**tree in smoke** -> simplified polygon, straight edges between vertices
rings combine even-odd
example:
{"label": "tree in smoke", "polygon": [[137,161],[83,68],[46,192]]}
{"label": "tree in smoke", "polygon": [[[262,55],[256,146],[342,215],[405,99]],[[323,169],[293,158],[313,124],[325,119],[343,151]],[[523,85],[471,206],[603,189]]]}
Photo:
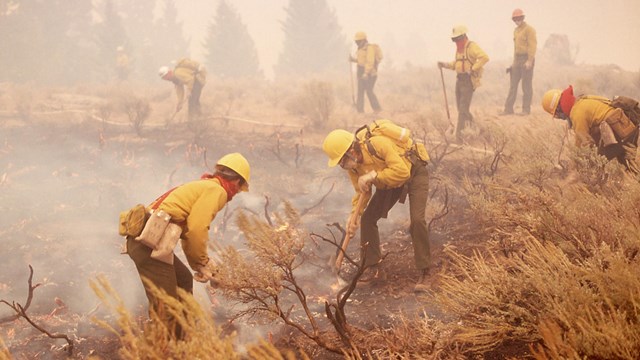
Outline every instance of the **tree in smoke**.
{"label": "tree in smoke", "polygon": [[334,11],[329,8],[326,0],[290,0],[287,10],[287,17],[283,25],[283,29],[285,33],[285,40],[284,47],[275,70],[277,75],[298,75],[312,73],[318,73],[346,68],[345,64],[349,49]]}
{"label": "tree in smoke", "polygon": [[102,21],[96,26],[95,41],[98,48],[99,57],[97,60],[96,68],[100,71],[99,77],[103,80],[109,79],[115,77],[115,71],[117,52],[118,47],[123,47],[125,52],[129,52],[129,42],[128,37],[124,28],[123,22],[115,3],[111,0],[105,0],[103,11],[101,15]]}
{"label": "tree in smoke", "polygon": [[[120,4],[124,14],[128,14],[124,18],[125,27],[131,40],[132,56],[137,67],[136,69],[141,79],[147,81],[157,81],[157,67],[167,65],[169,61],[188,56],[188,41],[183,37],[182,24],[177,17],[177,10],[173,0],[164,0],[159,3],[155,0],[146,0],[126,1],[120,0]],[[158,4],[162,5],[157,8]]]}
{"label": "tree in smoke", "polygon": [[92,5],[90,1],[78,0],[58,0],[42,1],[30,0],[17,2],[1,2],[0,7],[0,31],[3,35],[0,44],[0,65],[3,69],[0,80],[21,81],[33,81],[46,84],[71,84],[90,79],[93,70],[90,61],[95,51],[91,37],[91,15]]}
{"label": "tree in smoke", "polygon": [[177,16],[178,12],[174,0],[164,0],[164,10],[163,15],[155,22],[154,27],[153,36],[150,37],[150,42],[153,50],[152,51],[161,64],[165,64],[171,60],[177,60],[185,57],[189,57],[188,42],[183,34],[182,26],[182,22],[178,20]]}
{"label": "tree in smoke", "polygon": [[205,40],[204,46],[207,54],[206,59],[207,69],[211,73],[221,77],[252,77],[261,76],[261,72],[259,68],[259,63],[254,41],[248,33],[246,25],[243,24],[237,12],[224,0],[219,3],[212,25],[210,25],[209,32]]}

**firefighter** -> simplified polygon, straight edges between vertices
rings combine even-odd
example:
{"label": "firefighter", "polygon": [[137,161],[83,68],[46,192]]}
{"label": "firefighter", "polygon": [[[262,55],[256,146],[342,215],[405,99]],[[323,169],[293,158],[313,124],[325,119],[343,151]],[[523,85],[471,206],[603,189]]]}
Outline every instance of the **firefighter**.
{"label": "firefighter", "polygon": [[199,63],[193,60],[186,58],[182,58],[175,66],[173,70],[166,66],[162,66],[159,70],[159,76],[164,80],[172,82],[175,86],[178,102],[175,111],[177,113],[182,109],[185,99],[188,101],[188,114],[191,119],[201,114],[200,107],[200,98],[202,89],[206,83],[206,69]]}
{"label": "firefighter", "polygon": [[458,25],[452,28],[451,40],[456,44],[455,60],[451,62],[438,62],[438,67],[453,70],[457,73],[456,89],[455,90],[458,113],[458,123],[456,129],[456,138],[458,142],[462,141],[461,133],[465,126],[473,121],[473,117],[470,111],[471,100],[474,92],[480,85],[484,65],[490,60],[487,54],[474,42],[469,40],[467,36],[467,28],[463,25]]}
{"label": "firefighter", "polygon": [[379,64],[382,59],[382,55],[380,47],[376,44],[369,43],[365,32],[360,31],[355,34],[354,38],[357,48],[356,57],[349,56],[349,61],[357,63],[357,95],[356,108],[359,113],[364,113],[364,96],[366,92],[372,109],[376,113],[382,110],[374,90],[374,87],[377,80],[377,73]]}
{"label": "firefighter", "polygon": [[[249,191],[250,167],[248,161],[239,153],[231,153],[220,158],[216,165],[214,174],[204,174],[201,179],[183,184],[169,191],[148,205],[147,211],[158,212],[162,210],[171,217],[170,222],[178,225],[181,229],[179,236],[189,267],[195,271],[195,276],[176,255],[170,252],[170,261],[162,261],[152,255],[153,249],[131,236],[127,237],[127,253],[135,264],[141,279],[146,279],[171,297],[178,298],[177,288],[181,288],[188,293],[193,293],[193,279],[203,283],[215,281],[216,267],[207,252],[208,232],[210,224],[221,209],[240,191]],[[143,281],[150,307],[163,314],[162,303],[152,295]],[[178,324],[169,324],[176,327],[175,334],[179,338],[183,335]],[[167,316],[166,321],[172,321]]]}
{"label": "firefighter", "polygon": [[542,101],[542,108],[556,118],[566,120],[570,128],[575,131],[575,146],[596,146],[599,154],[603,155],[610,160],[614,158],[626,167],[627,171],[637,176],[640,171],[636,159],[638,135],[638,128],[627,116],[622,109],[611,106],[610,100],[604,97],[591,95],[574,96],[573,87],[570,86],[564,90],[556,89],[548,90],[544,95]]}
{"label": "firefighter", "polygon": [[[360,225],[361,257],[364,261],[363,265],[368,268],[360,280],[365,283],[384,278],[384,274],[379,270],[378,265],[381,259],[380,237],[377,224],[379,219],[386,218],[389,211],[399,201],[403,203],[408,193],[410,206],[410,232],[413,244],[415,265],[419,271],[419,278],[414,288],[416,292],[427,291],[428,287],[426,282],[431,264],[430,245],[425,217],[429,178],[426,166],[428,158],[426,150],[407,151],[401,148],[386,136],[361,137],[359,131],[357,139],[353,133],[338,128],[327,135],[323,143],[323,150],[329,158],[328,167],[339,165],[347,172],[356,192],[352,200],[352,215],[361,196],[371,197],[361,216]],[[354,234],[359,222],[353,221],[349,233]],[[375,191],[372,196],[370,190],[373,184]]]}
{"label": "firefighter", "polygon": [[533,93],[532,82],[537,44],[536,32],[534,28],[524,21],[525,17],[523,10],[519,9],[515,9],[512,14],[512,19],[516,26],[514,30],[514,57],[512,65],[506,70],[510,75],[510,86],[503,112],[499,115],[509,115],[514,113],[514,105],[516,100],[519,82],[522,81],[522,89],[523,93],[522,104],[522,112],[517,115],[529,115],[531,110],[531,102]]}
{"label": "firefighter", "polygon": [[117,76],[120,81],[124,81],[127,80],[130,72],[130,61],[128,56],[125,51],[123,46],[118,46],[116,50],[116,68]]}

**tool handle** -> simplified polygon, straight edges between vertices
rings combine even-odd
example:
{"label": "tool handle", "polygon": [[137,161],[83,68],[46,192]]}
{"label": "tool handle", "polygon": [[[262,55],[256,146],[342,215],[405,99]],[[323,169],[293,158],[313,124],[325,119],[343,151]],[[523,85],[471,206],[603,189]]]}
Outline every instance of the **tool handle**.
{"label": "tool handle", "polygon": [[442,81],[443,91],[445,103],[446,111],[448,120],[451,120],[448,103],[444,78],[442,67],[440,67],[441,81]]}
{"label": "tool handle", "polygon": [[352,222],[357,221],[358,217],[359,217],[363,207],[365,206],[365,194],[369,193],[361,193],[355,210],[349,219],[346,230],[344,239],[342,243],[341,248],[336,258],[336,261],[334,265],[334,269],[335,273],[339,273],[345,253],[351,238],[352,237],[350,231]]}

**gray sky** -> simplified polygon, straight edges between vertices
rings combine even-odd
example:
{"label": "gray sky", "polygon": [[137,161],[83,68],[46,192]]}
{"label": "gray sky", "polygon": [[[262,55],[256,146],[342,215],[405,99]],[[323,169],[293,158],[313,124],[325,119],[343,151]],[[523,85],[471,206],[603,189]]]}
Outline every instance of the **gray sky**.
{"label": "gray sky", "polygon": [[[510,18],[513,9],[519,7],[525,11],[526,21],[537,29],[539,50],[551,33],[567,34],[572,43],[579,45],[576,63],[597,64],[616,64],[627,70],[640,71],[640,46],[634,45],[640,32],[640,1],[636,0],[525,0],[514,1],[502,0],[454,0],[448,1],[406,0],[328,0],[330,6],[334,9],[346,37],[350,40],[356,31],[362,30],[367,33],[370,41],[381,45],[386,59],[391,59],[398,67],[409,61],[415,65],[432,65],[439,60],[449,60],[453,55],[454,47],[449,38],[453,25],[464,24],[469,28],[469,37],[480,44],[493,60],[510,59],[513,51],[512,42],[513,23]],[[276,63],[283,44],[282,21],[286,19],[285,9],[290,0],[228,0],[241,16],[256,44],[262,67],[268,77],[272,75],[272,67]],[[192,37],[192,56],[199,59],[202,55],[201,45],[204,33],[213,16],[217,4],[217,0],[176,0],[185,28],[185,34]]]}

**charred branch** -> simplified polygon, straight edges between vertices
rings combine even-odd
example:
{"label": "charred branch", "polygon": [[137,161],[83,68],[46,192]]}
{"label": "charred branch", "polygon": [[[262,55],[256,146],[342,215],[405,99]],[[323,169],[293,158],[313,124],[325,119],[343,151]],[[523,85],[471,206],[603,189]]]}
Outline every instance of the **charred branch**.
{"label": "charred branch", "polygon": [[73,342],[67,335],[63,334],[51,333],[34,322],[26,313],[26,311],[30,305],[33,298],[33,292],[40,284],[32,285],[33,273],[33,269],[31,265],[29,265],[30,273],[28,281],[28,288],[29,288],[27,300],[24,306],[15,302],[10,303],[5,300],[0,300],[0,302],[4,303],[15,311],[16,315],[5,318],[0,320],[0,323],[11,321],[21,317],[23,318],[36,329],[53,339],[65,339],[68,344],[67,351],[70,356],[73,352]]}

